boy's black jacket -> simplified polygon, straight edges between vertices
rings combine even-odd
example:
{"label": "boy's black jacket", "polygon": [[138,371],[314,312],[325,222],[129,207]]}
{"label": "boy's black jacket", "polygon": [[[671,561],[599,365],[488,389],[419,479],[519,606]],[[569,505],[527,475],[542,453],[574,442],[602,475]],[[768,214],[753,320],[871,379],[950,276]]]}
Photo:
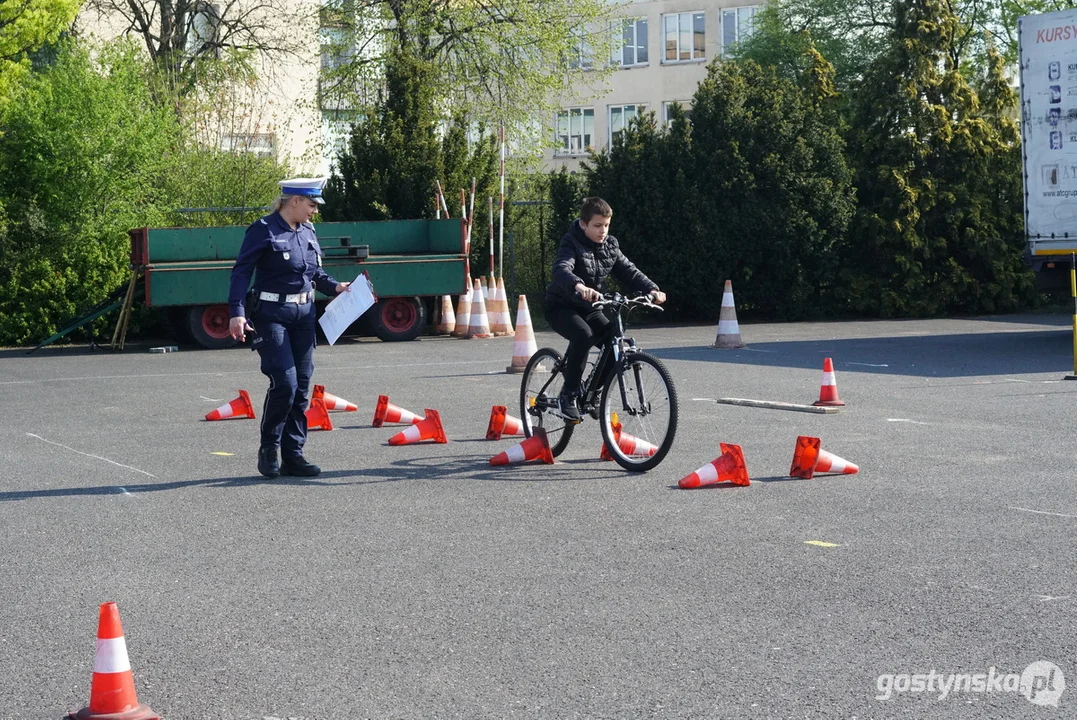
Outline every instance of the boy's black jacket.
{"label": "boy's black jacket", "polygon": [[562,238],[553,265],[552,281],[546,290],[546,302],[564,304],[581,311],[591,311],[591,304],[581,299],[575,292],[575,284],[580,283],[604,293],[606,278],[611,275],[619,281],[624,291],[645,293],[659,288],[620,251],[618,239],[609,234],[603,243],[595,243],[586,237],[577,218]]}

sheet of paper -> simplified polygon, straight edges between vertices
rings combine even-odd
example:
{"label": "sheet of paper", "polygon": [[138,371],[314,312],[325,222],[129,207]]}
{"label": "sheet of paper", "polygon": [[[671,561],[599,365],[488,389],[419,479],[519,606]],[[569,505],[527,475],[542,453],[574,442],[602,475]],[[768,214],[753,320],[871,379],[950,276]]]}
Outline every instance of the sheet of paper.
{"label": "sheet of paper", "polygon": [[350,291],[341,293],[327,304],[319,322],[330,345],[333,345],[343,332],[359,317],[375,303],[377,298],[367,275],[363,273],[356,278],[350,285]]}

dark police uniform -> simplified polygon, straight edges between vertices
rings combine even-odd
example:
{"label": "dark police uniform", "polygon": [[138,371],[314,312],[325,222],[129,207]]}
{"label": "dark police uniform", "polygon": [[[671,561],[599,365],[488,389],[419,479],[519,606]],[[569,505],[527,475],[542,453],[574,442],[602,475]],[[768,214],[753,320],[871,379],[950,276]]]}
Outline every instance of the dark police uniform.
{"label": "dark police uniform", "polygon": [[[281,449],[283,469],[288,473],[291,459],[316,471],[291,474],[316,474],[317,469],[301,459],[307,434],[306,412],[313,368],[313,351],[315,344],[315,311],[313,289],[334,297],[338,282],[322,269],[322,253],[312,224],[302,222],[293,230],[277,211],[249,225],[231,275],[229,295],[230,317],[247,317],[255,331],[253,345],[260,355],[262,372],[271,380],[263,407],[261,425],[261,451],[272,449],[274,461],[277,447]],[[255,285],[248,296],[252,275]],[[258,468],[262,470],[262,452]]]}

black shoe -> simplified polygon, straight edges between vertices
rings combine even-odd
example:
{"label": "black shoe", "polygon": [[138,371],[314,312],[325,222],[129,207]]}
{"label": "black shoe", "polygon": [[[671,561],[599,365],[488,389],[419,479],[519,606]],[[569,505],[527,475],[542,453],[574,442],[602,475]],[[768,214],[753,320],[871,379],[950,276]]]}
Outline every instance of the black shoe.
{"label": "black shoe", "polygon": [[258,455],[257,469],[264,477],[275,478],[280,475],[280,466],[278,462],[277,452],[277,448],[273,447],[267,448],[260,448]]}
{"label": "black shoe", "polygon": [[574,394],[570,393],[563,393],[559,395],[559,408],[561,413],[568,422],[573,423],[580,423],[581,417],[577,408]]}
{"label": "black shoe", "polygon": [[282,471],[283,474],[294,476],[309,477],[317,476],[320,472],[320,468],[306,460],[302,455],[283,458]]}

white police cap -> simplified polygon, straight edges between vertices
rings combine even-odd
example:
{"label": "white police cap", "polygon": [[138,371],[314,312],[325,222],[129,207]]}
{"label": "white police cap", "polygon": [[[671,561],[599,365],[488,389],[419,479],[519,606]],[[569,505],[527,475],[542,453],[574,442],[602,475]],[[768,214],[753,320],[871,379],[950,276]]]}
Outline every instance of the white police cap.
{"label": "white police cap", "polygon": [[322,191],[328,178],[323,177],[321,178],[298,178],[280,181],[279,184],[283,195],[295,195],[308,197],[319,204],[324,204],[324,200],[322,197]]}

